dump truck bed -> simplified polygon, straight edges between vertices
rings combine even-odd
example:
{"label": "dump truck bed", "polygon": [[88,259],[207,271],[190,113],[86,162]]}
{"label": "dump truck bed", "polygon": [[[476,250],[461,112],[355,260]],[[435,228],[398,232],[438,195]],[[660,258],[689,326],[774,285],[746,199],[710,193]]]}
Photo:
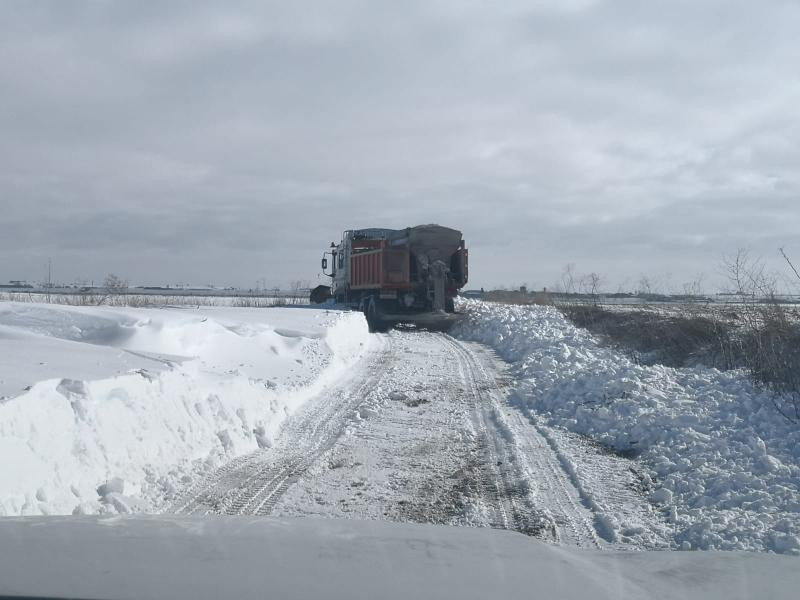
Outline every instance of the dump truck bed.
{"label": "dump truck bed", "polygon": [[[454,298],[468,280],[468,253],[460,230],[431,224],[406,228],[401,230],[377,228],[345,230],[339,244],[331,243],[330,250],[323,255],[322,264],[323,272],[331,278],[331,286],[319,286],[312,292],[312,300],[319,301],[332,297],[337,304],[349,306],[364,312],[372,330],[377,331],[402,323],[428,328],[445,329],[460,318],[454,314]],[[330,272],[325,271],[329,265],[326,255],[330,256]]]}

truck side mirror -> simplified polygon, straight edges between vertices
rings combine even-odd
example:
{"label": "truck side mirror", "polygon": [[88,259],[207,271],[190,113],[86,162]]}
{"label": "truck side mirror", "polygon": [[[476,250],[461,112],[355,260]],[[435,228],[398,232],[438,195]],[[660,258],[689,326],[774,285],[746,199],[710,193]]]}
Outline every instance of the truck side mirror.
{"label": "truck side mirror", "polygon": [[328,263],[327,258],[322,257],[321,264],[323,272],[327,269]]}

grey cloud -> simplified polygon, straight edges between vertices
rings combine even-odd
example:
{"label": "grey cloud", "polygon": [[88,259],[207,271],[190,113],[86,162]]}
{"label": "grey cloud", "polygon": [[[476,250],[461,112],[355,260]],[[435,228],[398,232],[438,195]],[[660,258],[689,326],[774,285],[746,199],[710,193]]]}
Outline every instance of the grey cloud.
{"label": "grey cloud", "polygon": [[770,256],[778,245],[797,246],[800,91],[797,5],[787,2],[506,2],[496,6],[478,1],[386,3],[169,2],[3,3],[0,14],[0,278],[36,277],[48,255],[56,258],[63,278],[96,277],[113,270],[138,281],[190,280],[245,285],[262,276],[278,282],[315,278],[319,253],[344,228],[373,225],[399,226],[436,221],[462,228],[471,246],[474,285],[553,282],[564,262],[603,272],[616,283],[650,270],[686,280],[700,271],[712,273],[721,253],[747,244]]}

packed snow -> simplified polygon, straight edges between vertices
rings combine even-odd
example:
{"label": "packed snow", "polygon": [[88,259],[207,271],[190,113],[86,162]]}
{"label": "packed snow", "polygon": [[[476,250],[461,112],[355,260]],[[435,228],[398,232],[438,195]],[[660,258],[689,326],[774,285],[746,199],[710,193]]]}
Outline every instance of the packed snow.
{"label": "packed snow", "polygon": [[[768,392],[754,387],[742,372],[725,372],[703,367],[679,369],[636,364],[619,352],[603,345],[587,331],[574,327],[556,308],[539,306],[521,307],[465,300],[462,306],[471,316],[455,331],[456,335],[492,346],[501,357],[511,362],[516,386],[511,401],[537,421],[549,425],[554,436],[564,429],[583,435],[614,451],[636,458],[642,466],[643,488],[673,528],[672,547],[683,549],[766,550],[800,555],[800,428],[776,412]],[[592,480],[586,464],[565,453],[562,460],[579,480]],[[619,528],[614,512],[605,512],[610,528]]]}
{"label": "packed snow", "polygon": [[[394,331],[378,338],[382,343],[355,381],[350,382],[340,403],[334,389],[325,395],[325,406],[338,404],[345,413],[355,398],[358,408],[354,419],[340,421],[341,435],[335,426],[331,430],[338,439],[323,453],[309,456],[301,469],[292,460],[291,473],[296,480],[274,504],[271,515],[380,519],[508,529],[560,544],[587,548],[668,549],[669,526],[641,492],[640,478],[631,460],[605,452],[575,436],[562,435],[532,422],[506,400],[512,386],[507,364],[482,344],[457,340],[441,333]],[[271,454],[281,456],[280,447],[302,448],[309,431],[322,431],[313,415],[303,423],[303,411],[293,416],[295,439],[278,438]],[[239,492],[212,484],[213,493],[200,489],[201,510],[217,511]],[[564,456],[580,461],[584,468],[578,477]],[[225,479],[238,488],[246,477],[231,477]],[[264,479],[281,480],[271,468]],[[312,408],[317,401],[311,399],[304,409]],[[313,440],[324,439],[324,434],[316,433]],[[337,422],[326,416],[326,423]]]}
{"label": "packed snow", "polygon": [[[584,540],[594,540],[592,530],[613,547],[750,550],[800,555],[800,430],[774,410],[769,394],[751,385],[744,373],[638,365],[548,307],[521,307],[466,301],[467,319],[452,334],[488,345],[511,365],[508,370],[477,348],[442,335],[401,332],[371,337],[360,313],[294,308],[145,309],[0,303],[0,515],[42,515],[148,512],[163,511],[171,500],[235,458],[252,456],[268,475],[284,426],[297,420],[296,433],[308,436],[284,451],[314,447],[301,481],[278,507],[290,514],[390,515],[396,499],[397,515],[422,514],[436,481],[460,489],[451,472],[470,481],[457,456],[490,457],[475,469],[475,481],[489,481],[486,498],[476,491],[474,506],[487,506],[485,523],[492,525],[491,489],[528,490],[507,507],[514,513],[529,505],[556,524],[590,521]],[[417,498],[387,495],[376,472],[396,479],[431,483]],[[321,486],[347,492],[344,504],[320,504]],[[461,522],[444,502],[440,522]],[[561,507],[575,504],[575,519],[565,518]],[[351,485],[355,478],[375,479],[375,485]],[[296,463],[290,461],[291,482],[300,477]],[[442,452],[425,458],[436,444],[444,444]],[[347,439],[337,441],[340,420]],[[571,539],[563,526],[556,540]],[[327,418],[341,408],[344,416]]]}
{"label": "packed snow", "polygon": [[75,514],[151,510],[173,489],[222,462],[269,444],[283,420],[306,400],[337,379],[367,351],[371,342],[365,321],[360,314],[333,311],[283,308],[258,309],[206,308],[198,310],[77,307],[0,302],[0,515]]}
{"label": "packed snow", "polygon": [[519,534],[491,529],[308,518],[300,519],[252,517],[110,517],[0,519],[0,595],[85,598],[148,599],[260,598],[391,599],[556,598],[566,600],[633,600],[662,599],[747,600],[753,598],[794,599],[800,586],[800,572],[793,557],[751,553],[619,552],[588,551],[550,545]]}

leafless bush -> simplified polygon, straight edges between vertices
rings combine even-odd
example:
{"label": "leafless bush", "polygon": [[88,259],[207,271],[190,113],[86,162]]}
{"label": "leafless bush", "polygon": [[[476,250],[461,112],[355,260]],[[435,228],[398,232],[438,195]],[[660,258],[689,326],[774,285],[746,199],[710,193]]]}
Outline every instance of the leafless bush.
{"label": "leafless bush", "polygon": [[281,297],[253,296],[222,296],[142,294],[129,293],[112,296],[105,293],[91,293],[87,292],[70,294],[62,293],[10,293],[0,294],[0,300],[6,300],[18,302],[43,303],[77,306],[96,306],[100,305],[115,306],[125,306],[138,308],[157,307],[205,307],[226,306],[264,308],[275,306],[286,306],[286,301]]}
{"label": "leafless bush", "polygon": [[593,271],[592,273],[582,276],[579,283],[581,292],[589,296],[593,304],[597,304],[602,280],[601,276]]}
{"label": "leafless bush", "polygon": [[571,294],[575,293],[575,263],[569,263],[563,268],[559,287],[561,291],[566,294]]}
{"label": "leafless bush", "polygon": [[533,293],[532,304],[539,305],[550,306],[554,305],[554,300],[552,294],[546,290],[541,291]]}
{"label": "leafless bush", "polygon": [[127,299],[123,297],[127,292],[128,288],[128,281],[110,272],[105,278],[103,288],[104,294],[100,296],[97,304],[120,305],[127,305]]}
{"label": "leafless bush", "polygon": [[267,308],[279,306],[285,306],[285,301],[281,298],[253,297],[247,296],[233,297],[232,306],[240,308]]}
{"label": "leafless bush", "polygon": [[[588,329],[629,353],[638,361],[680,367],[701,364],[722,369],[745,368],[754,383],[772,392],[772,401],[776,409],[792,422],[800,423],[800,319],[792,308],[781,302],[776,292],[778,276],[768,271],[761,259],[752,257],[746,249],[740,249],[734,254],[723,258],[720,269],[729,281],[728,293],[737,300],[733,309],[709,311],[706,305],[689,303],[673,304],[669,310],[646,304],[614,310],[591,302],[557,301],[558,308],[577,325]],[[647,299],[655,294],[651,278],[643,275],[640,279],[638,297]],[[593,279],[585,277],[579,280],[583,293],[592,298]],[[782,248],[781,253],[799,282],[800,275]],[[690,285],[690,290],[699,289],[699,283]]]}
{"label": "leafless bush", "polygon": [[[742,358],[754,382],[772,391],[775,408],[793,422],[800,423],[800,326],[776,295],[777,275],[768,272],[760,258],[753,258],[747,249],[739,249],[736,254],[726,257],[723,262],[723,270],[733,286],[733,291],[741,300],[739,317],[744,327],[739,341]],[[797,276],[797,272],[785,251],[781,249],[781,254]]]}
{"label": "leafless bush", "polygon": [[663,364],[674,367],[692,366],[701,364],[727,370],[738,365],[732,353],[732,339],[735,323],[718,318],[687,314],[687,306],[681,305],[680,313],[669,313],[645,306],[632,306],[624,310],[612,310],[597,304],[562,304],[557,306],[573,323],[603,337],[608,342],[629,354],[638,362],[648,364]]}
{"label": "leafless bush", "polygon": [[502,288],[485,292],[482,297],[485,301],[516,305],[553,305],[553,300],[552,295],[545,290],[541,291],[529,291],[521,289],[514,289]]}
{"label": "leafless bush", "polygon": [[765,315],[761,327],[748,333],[745,346],[748,365],[753,380],[774,392],[773,401],[777,410],[790,420],[800,424],[800,326],[787,318],[786,312],[780,305],[776,305]]}
{"label": "leafless bush", "polygon": [[104,288],[106,292],[111,295],[117,295],[126,293],[128,289],[128,281],[112,273],[109,273],[104,280]]}
{"label": "leafless bush", "polygon": [[310,287],[310,282],[298,280],[290,281],[290,294],[288,300],[289,303],[294,304],[304,304],[308,303],[308,291]]}

